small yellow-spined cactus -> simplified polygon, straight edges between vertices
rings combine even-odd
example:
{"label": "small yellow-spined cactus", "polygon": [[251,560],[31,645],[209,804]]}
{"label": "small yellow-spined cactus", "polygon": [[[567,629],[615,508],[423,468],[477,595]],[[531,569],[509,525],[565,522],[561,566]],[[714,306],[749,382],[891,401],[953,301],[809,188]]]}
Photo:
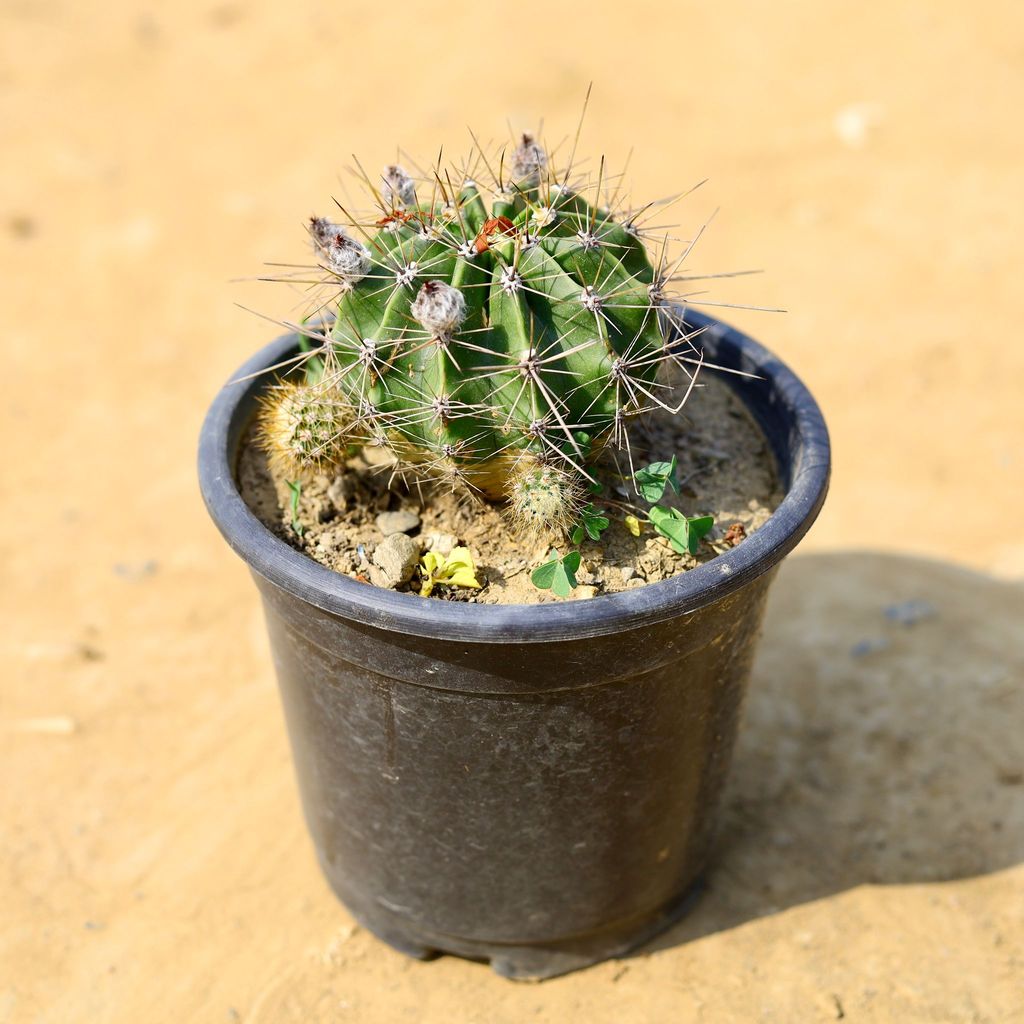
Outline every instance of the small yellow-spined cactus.
{"label": "small yellow-spined cactus", "polygon": [[272,465],[290,477],[298,476],[305,472],[337,465],[344,456],[347,432],[345,427],[348,402],[333,388],[317,383],[302,383],[286,380],[276,384],[262,400],[258,424],[258,441],[268,455]]}
{"label": "small yellow-spined cactus", "polygon": [[507,510],[509,519],[513,525],[532,533],[540,533],[549,530],[559,533],[568,533],[582,505],[583,489],[578,475],[555,463],[525,458],[515,468],[511,477]]}

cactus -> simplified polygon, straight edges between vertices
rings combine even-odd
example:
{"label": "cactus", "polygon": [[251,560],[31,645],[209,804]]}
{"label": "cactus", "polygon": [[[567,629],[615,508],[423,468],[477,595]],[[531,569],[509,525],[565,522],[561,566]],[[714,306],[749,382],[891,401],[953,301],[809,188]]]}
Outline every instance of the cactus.
{"label": "cactus", "polygon": [[626,448],[628,420],[655,406],[667,407],[668,386],[657,378],[664,362],[700,363],[668,346],[681,325],[665,293],[670,275],[662,258],[656,266],[647,255],[641,214],[620,213],[616,196],[605,202],[603,168],[592,183],[555,169],[537,139],[524,134],[514,147],[489,160],[481,150],[460,174],[439,168],[414,179],[398,164],[386,167],[378,181],[363,177],[376,209],[369,217],[346,215],[343,224],[314,216],[307,228],[328,295],[319,308],[328,314],[321,329],[304,327],[309,368],[305,382],[272,388],[261,416],[261,443],[292,473],[339,463],[351,446],[379,445],[392,452],[400,469],[430,480],[445,480],[488,500],[504,502],[514,524],[569,530],[601,452]]}
{"label": "cactus", "polygon": [[262,399],[257,441],[268,453],[273,466],[291,476],[296,476],[307,470],[319,470],[339,464],[345,453],[345,431],[343,425],[348,404],[335,389],[318,382],[298,382],[287,380],[279,383]]}

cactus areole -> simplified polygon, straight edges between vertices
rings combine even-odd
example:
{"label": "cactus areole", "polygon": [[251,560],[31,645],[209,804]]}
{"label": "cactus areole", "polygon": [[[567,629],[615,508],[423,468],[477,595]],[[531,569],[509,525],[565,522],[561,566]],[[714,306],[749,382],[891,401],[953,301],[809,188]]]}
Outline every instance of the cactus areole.
{"label": "cactus areole", "polygon": [[695,378],[700,361],[692,345],[685,360],[665,340],[679,335],[680,322],[666,290],[671,273],[661,246],[655,266],[645,246],[647,209],[634,213],[623,207],[620,188],[599,172],[591,182],[553,168],[538,141],[524,134],[515,149],[489,161],[480,153],[458,172],[439,168],[415,180],[395,164],[365,183],[370,213],[311,219],[309,232],[320,276],[319,328],[305,327],[309,360],[304,379],[288,378],[269,392],[261,424],[262,444],[284,469],[295,471],[338,464],[353,446],[378,445],[391,451],[401,471],[460,487],[488,500],[506,502],[513,524],[565,526],[572,520],[590,474],[588,468],[602,451],[626,449],[628,420],[657,405],[667,408],[673,394],[658,378],[661,367],[671,361]]}

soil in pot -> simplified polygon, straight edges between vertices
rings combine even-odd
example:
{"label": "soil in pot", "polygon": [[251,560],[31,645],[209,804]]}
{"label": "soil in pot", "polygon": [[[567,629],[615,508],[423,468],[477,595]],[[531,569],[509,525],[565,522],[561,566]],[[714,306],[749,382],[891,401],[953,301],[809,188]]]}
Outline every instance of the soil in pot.
{"label": "soil in pot", "polygon": [[[469,547],[474,557],[481,589],[436,587],[432,598],[483,603],[524,604],[560,600],[549,591],[540,591],[530,582],[531,571],[545,560],[552,545],[567,551],[565,539],[525,537],[511,529],[499,509],[440,488],[403,485],[392,477],[390,456],[372,447],[352,458],[338,475],[312,475],[303,480],[295,508],[291,483],[273,471],[249,431],[239,456],[238,477],[242,497],[261,521],[281,539],[327,567],[368,584],[418,593],[417,572],[404,584],[374,563],[374,552],[390,536],[407,535],[413,543],[387,541],[388,547],[407,557],[432,548],[444,553],[457,543]],[[712,515],[716,523],[695,556],[679,554],[646,523],[637,537],[624,525],[630,496],[613,462],[598,465],[593,473],[604,485],[603,493],[624,507],[598,505],[612,522],[599,542],[583,541],[579,585],[569,599],[586,598],[643,586],[685,571],[740,543],[766,521],[782,499],[774,463],[764,436],[729,387],[713,374],[705,371],[682,413],[674,416],[657,409],[631,425],[630,437],[635,467],[677,456],[680,493],[662,500],[691,516]]]}

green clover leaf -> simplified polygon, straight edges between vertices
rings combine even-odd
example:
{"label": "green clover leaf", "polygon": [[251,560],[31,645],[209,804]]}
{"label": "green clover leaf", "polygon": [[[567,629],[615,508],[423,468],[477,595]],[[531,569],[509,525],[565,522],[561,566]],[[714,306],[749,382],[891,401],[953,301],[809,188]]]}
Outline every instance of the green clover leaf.
{"label": "green clover leaf", "polygon": [[634,476],[634,482],[641,496],[647,501],[652,503],[661,500],[667,486],[671,486],[673,492],[678,493],[678,486],[675,478],[677,459],[674,455],[670,462],[656,462],[637,470]]}
{"label": "green clover leaf", "polygon": [[589,503],[580,513],[580,520],[570,533],[571,544],[580,545],[585,535],[593,541],[599,540],[602,532],[610,525],[609,519],[598,511],[593,504]]}
{"label": "green clover leaf", "polygon": [[580,553],[575,551],[559,556],[558,550],[552,549],[550,560],[539,567],[532,573],[531,580],[538,589],[552,591],[555,595],[563,598],[568,597],[577,584],[575,573],[579,568],[581,561]]}
{"label": "green clover leaf", "polygon": [[714,526],[714,519],[710,516],[705,516],[689,518],[675,508],[670,509],[656,505],[650,509],[649,518],[656,531],[668,539],[672,548],[677,552],[696,555],[701,541]]}

